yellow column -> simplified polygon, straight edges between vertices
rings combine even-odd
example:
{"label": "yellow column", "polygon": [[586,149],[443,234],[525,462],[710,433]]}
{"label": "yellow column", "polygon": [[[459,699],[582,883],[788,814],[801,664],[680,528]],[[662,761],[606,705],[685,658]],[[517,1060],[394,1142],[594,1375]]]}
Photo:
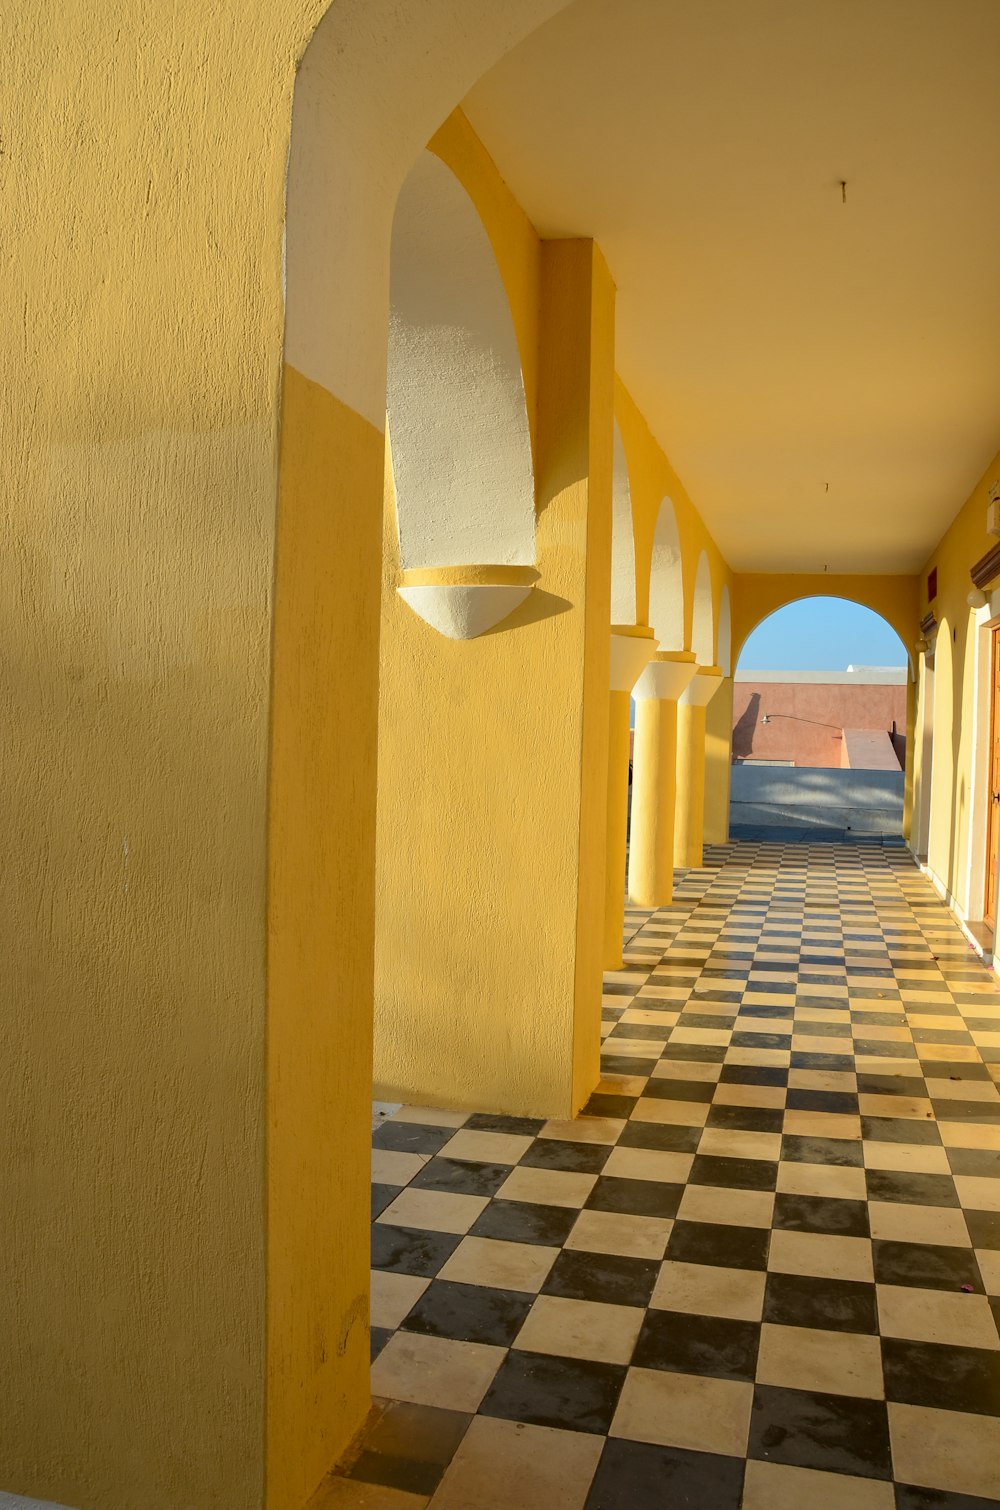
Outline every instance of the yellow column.
{"label": "yellow column", "polygon": [[706,708],[705,797],[704,843],[721,844],[728,842],[732,749],[733,705],[733,677],[723,677],[720,687]]}
{"label": "yellow column", "polygon": [[906,740],[904,770],[904,799],[902,829],[902,836],[908,844],[912,836],[915,793],[915,782],[914,777],[916,762],[915,737],[916,723],[916,683],[912,674],[908,672],[907,685],[906,722]]}
{"label": "yellow column", "polygon": [[706,707],[721,684],[722,676],[721,667],[700,667],[678,703],[676,802],[674,862],[678,868],[700,868],[703,862],[705,792],[705,749]]}
{"label": "yellow column", "polygon": [[677,702],[698,670],[693,652],[660,652],[645,669],[635,686],[636,715],[628,880],[629,898],[639,906],[653,908],[671,903],[673,883],[677,732]]}
{"label": "yellow column", "polygon": [[379,690],[374,1077],[378,1098],[533,1116],[569,1117],[589,1098],[599,1075],[606,838],[614,324],[613,285],[598,248],[590,241],[560,240],[541,244],[536,543],[539,586],[494,632],[465,641],[446,638],[416,616],[399,597],[394,498],[386,499]]}
{"label": "yellow column", "polygon": [[604,965],[607,970],[621,969],[623,961],[622,949],[628,820],[628,778],[630,735],[630,704],[631,690],[657,646],[652,630],[644,626],[611,626],[611,680],[607,796],[607,842],[605,909]]}

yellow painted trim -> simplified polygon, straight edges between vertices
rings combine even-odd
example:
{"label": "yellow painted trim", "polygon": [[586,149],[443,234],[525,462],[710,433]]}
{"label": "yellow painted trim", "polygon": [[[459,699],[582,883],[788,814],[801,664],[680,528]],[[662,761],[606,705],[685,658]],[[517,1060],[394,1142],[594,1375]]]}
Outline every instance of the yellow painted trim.
{"label": "yellow painted trim", "polygon": [[539,572],[534,566],[472,564],[466,565],[402,569],[399,574],[399,585],[405,587],[438,586],[497,585],[532,585],[539,580]]}

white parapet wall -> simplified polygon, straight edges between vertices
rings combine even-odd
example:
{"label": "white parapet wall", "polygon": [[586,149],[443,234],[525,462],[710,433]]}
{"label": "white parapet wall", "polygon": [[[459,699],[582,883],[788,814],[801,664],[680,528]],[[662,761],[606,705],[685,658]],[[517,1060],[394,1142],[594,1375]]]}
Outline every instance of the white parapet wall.
{"label": "white parapet wall", "polygon": [[738,764],[732,770],[730,819],[733,825],[840,829],[872,834],[899,835],[902,829],[904,772]]}

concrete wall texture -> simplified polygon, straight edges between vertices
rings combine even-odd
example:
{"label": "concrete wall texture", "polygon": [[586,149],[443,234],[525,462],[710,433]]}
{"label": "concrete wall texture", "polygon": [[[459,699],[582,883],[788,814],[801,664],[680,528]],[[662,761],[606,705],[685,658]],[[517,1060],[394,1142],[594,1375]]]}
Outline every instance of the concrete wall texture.
{"label": "concrete wall texture", "polygon": [[903,738],[906,726],[906,686],[902,680],[897,684],[859,682],[845,677],[837,681],[795,679],[789,672],[787,682],[736,677],[734,688],[733,725],[733,762],[748,760],[779,760],[792,762],[795,766],[838,768],[848,763],[845,753],[845,730],[877,731],[890,736],[895,730]]}
{"label": "concrete wall texture", "polygon": [[900,835],[902,829],[904,772],[837,770],[737,765],[732,772],[731,823],[736,829],[743,826],[833,829],[863,833]]}

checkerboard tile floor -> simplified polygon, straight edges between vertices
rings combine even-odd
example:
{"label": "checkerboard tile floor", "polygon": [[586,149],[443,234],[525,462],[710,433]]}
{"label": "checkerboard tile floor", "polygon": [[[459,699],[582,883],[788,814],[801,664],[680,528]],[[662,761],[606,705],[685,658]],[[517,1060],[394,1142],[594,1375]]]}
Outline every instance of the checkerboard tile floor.
{"label": "checkerboard tile floor", "polygon": [[704,869],[683,876],[675,905],[655,913],[627,910],[625,969],[605,977],[603,1079],[581,1118],[566,1122],[400,1108],[374,1132],[372,1382],[379,1409],[355,1459],[327,1489],[323,1506],[616,1510],[684,1506],[715,1510],[779,1510],[808,1503],[830,1510],[967,1510],[1000,1502],[1000,993],[902,846],[752,844],[709,848]]}

